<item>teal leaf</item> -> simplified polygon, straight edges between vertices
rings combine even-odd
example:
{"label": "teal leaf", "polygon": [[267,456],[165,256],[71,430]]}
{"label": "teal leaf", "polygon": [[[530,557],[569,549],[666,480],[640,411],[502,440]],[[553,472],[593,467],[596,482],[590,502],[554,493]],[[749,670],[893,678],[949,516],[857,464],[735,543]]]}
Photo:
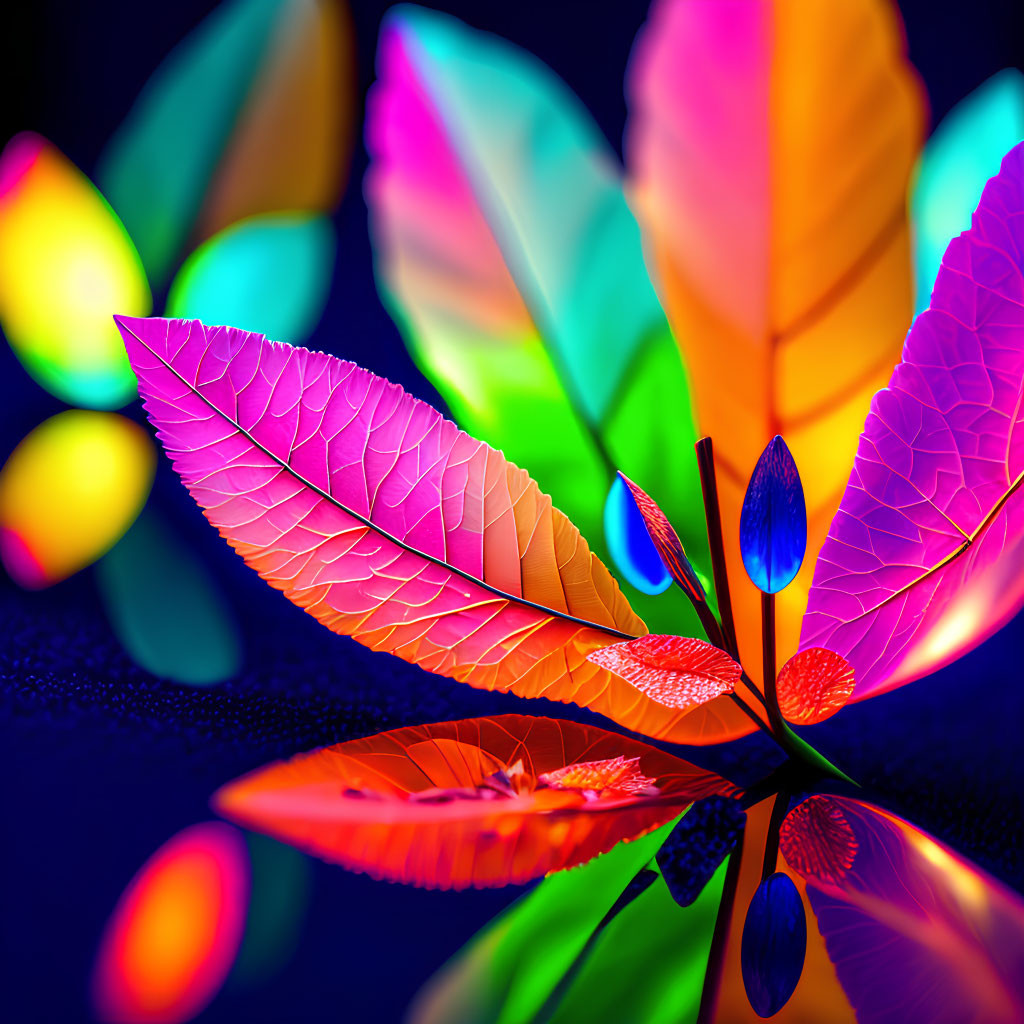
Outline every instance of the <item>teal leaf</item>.
{"label": "teal leaf", "polygon": [[241,645],[235,620],[211,575],[190,549],[151,509],[146,509],[121,541],[97,564],[97,581],[103,603],[113,630],[130,656],[149,673],[181,683],[202,686],[219,683],[237,674],[241,666]]}
{"label": "teal leaf", "polygon": [[155,72],[101,157],[97,181],[134,240],[152,283],[157,289],[166,282],[191,232],[212,176],[271,41],[274,25],[286,5],[282,0],[235,0],[222,5],[177,47]]}
{"label": "teal leaf", "polygon": [[334,230],[329,218],[304,214],[282,214],[256,217],[242,221],[209,239],[190,255],[172,283],[167,304],[167,317],[199,320],[212,325],[230,325],[243,330],[261,333],[274,340],[301,343],[311,334],[320,317],[329,292],[335,249]]}
{"label": "teal leaf", "polygon": [[971,226],[971,216],[978,205],[986,182],[998,173],[1004,155],[1024,138],[1024,74],[1012,67],[995,74],[954,107],[936,128],[923,151],[911,200],[916,288],[916,313],[927,308],[942,258],[950,241]]}

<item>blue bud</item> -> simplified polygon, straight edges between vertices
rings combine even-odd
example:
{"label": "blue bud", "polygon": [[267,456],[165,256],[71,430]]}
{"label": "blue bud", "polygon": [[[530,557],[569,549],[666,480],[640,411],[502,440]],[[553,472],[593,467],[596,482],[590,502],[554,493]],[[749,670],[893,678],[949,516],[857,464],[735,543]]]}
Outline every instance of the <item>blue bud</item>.
{"label": "blue bud", "polygon": [[740,521],[740,546],[745,569],[752,582],[764,593],[778,593],[797,576],[805,554],[807,538],[807,518],[802,486],[796,465],[783,439],[777,435],[767,446],[756,464],[745,494]]}
{"label": "blue bud", "polygon": [[789,876],[781,872],[776,872],[763,881],[755,892],[747,912],[741,943],[741,969],[748,1000],[756,1013],[763,1018],[771,1017],[780,1011],[793,994],[802,973],[806,951],[806,918],[800,894]]}

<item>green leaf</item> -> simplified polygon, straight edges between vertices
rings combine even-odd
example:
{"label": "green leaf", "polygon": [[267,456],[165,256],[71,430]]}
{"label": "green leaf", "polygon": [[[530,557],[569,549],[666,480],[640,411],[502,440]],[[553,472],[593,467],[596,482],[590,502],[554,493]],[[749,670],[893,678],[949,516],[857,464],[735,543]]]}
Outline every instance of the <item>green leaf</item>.
{"label": "green leaf", "polygon": [[[486,927],[436,975],[418,997],[410,1015],[410,1024],[526,1024],[536,1017],[597,926],[632,877],[651,860],[673,827],[672,823],[642,839],[621,845],[583,866],[552,875]],[[645,1024],[684,1024],[696,1020],[724,878],[724,863],[694,905],[678,908],[660,877],[605,928],[550,1018],[559,1024],[641,1021]]]}

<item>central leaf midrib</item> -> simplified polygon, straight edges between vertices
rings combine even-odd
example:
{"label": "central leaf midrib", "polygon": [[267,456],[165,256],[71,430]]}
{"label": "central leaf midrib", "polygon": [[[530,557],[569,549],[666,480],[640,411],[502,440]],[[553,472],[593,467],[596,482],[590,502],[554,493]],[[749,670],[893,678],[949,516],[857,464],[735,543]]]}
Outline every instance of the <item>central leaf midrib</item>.
{"label": "central leaf midrib", "polygon": [[937,563],[875,605],[843,623],[848,625],[875,613],[897,598],[910,591],[922,582],[952,563],[969,549],[992,524],[995,518],[1010,499],[1024,483],[1024,471],[1021,472],[978,525],[964,541]]}
{"label": "central leaf midrib", "polygon": [[[196,396],[240,433],[255,447],[293,476],[299,483],[313,491],[340,510],[360,522],[390,543],[454,574],[504,600],[536,610],[548,616],[555,617],[608,634],[622,640],[633,640],[636,636],[611,627],[598,624],[508,593],[442,559],[419,550],[386,531],[370,519],[351,509],[331,494],[305,478],[287,462],[261,444],[248,430],[208,399],[197,386],[186,379],[162,356],[154,350],[138,335],[131,331],[133,337]],[[277,344],[268,340],[267,344]]]}

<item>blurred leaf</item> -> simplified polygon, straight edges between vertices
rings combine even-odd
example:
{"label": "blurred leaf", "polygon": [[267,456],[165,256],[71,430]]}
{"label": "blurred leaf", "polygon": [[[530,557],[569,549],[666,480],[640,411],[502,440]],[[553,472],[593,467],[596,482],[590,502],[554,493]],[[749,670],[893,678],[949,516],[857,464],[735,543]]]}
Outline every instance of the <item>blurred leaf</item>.
{"label": "blurred leaf", "polygon": [[113,1024],[172,1024],[189,1021],[203,1010],[220,989],[234,961],[243,932],[249,895],[249,866],[245,842],[239,830],[220,822],[206,822],[185,828],[166,842],[149,858],[126,887],[105,928],[98,949],[92,975],[92,1008],[96,1019]]}
{"label": "blurred leaf", "polygon": [[343,184],[342,164],[351,112],[347,29],[333,0],[234,0],[220,7],[175,49],[154,74],[100,160],[99,181],[133,237],[156,288],[164,286],[189,240],[201,240],[237,219],[274,210],[325,210],[333,206]]}
{"label": "blurred leaf", "polygon": [[995,74],[954,107],[940,123],[928,141],[921,156],[911,198],[916,284],[916,312],[926,310],[945,249],[953,237],[970,227],[972,214],[978,205],[985,183],[998,172],[1003,156],[1024,138],[1024,74],[1014,68],[1007,68]]}
{"label": "blurred leaf", "polygon": [[[627,78],[629,117],[625,140],[630,195],[645,233],[644,251],[687,365],[700,432],[713,438],[732,601],[741,658],[756,684],[761,677],[759,594],[745,583],[738,541],[743,490],[757,457],[774,434],[785,435],[806,482],[810,554],[817,554],[840,498],[872,394],[884,384],[910,322],[912,305],[906,189],[922,135],[922,87],[908,59],[897,4],[875,0],[844,0],[840,3],[656,1],[634,46]],[[811,561],[777,601],[778,649],[794,651],[811,578]],[[655,480],[628,474],[663,501]],[[662,503],[677,529],[680,517]]]}
{"label": "blurred leaf", "polygon": [[153,510],[146,510],[114,548],[97,565],[97,580],[108,618],[123,647],[140,666],[153,675],[192,685],[211,685],[236,675],[241,667],[241,646],[237,626],[222,594],[207,569],[186,544],[180,541]]}
{"label": "blurred leaf", "polygon": [[151,310],[151,296],[139,256],[114,212],[85,176],[45,139],[27,131],[10,140],[0,157],[0,323],[13,350],[35,380],[63,401],[92,408],[116,408],[134,397],[137,387],[111,314],[147,315]]}
{"label": "blurred leaf", "polygon": [[299,940],[309,904],[312,886],[310,860],[294,848],[254,833],[247,833],[245,837],[248,848],[251,872],[251,895],[241,946],[227,984],[231,987],[249,988],[263,985],[281,971],[290,959]]}
{"label": "blurred leaf", "polygon": [[10,576],[26,588],[44,587],[65,578],[104,554],[134,521],[149,494],[155,467],[155,451],[145,431],[135,423],[115,413],[67,410],[41,423],[19,444],[0,471],[0,555]]}
{"label": "blurred leaf", "polygon": [[[624,198],[616,157],[575,97],[556,76],[527,53],[441,14],[402,6],[385,21],[378,50],[378,79],[370,98],[366,141],[373,161],[366,183],[379,286],[415,357],[465,429],[485,439],[532,473],[603,557],[602,508],[617,467],[656,490],[696,560],[708,566],[688,386],[678,352],[645,270],[638,228]],[[695,614],[679,593],[653,601],[628,594],[652,629],[700,631]]]}
{"label": "blurred leaf", "polygon": [[297,214],[281,214],[251,218],[229,228],[204,243],[189,256],[170,287],[166,316],[198,319],[207,324],[227,324],[245,330],[261,333],[275,340],[299,343],[305,340],[316,326],[328,295],[334,260],[335,239],[333,226],[328,218]]}

